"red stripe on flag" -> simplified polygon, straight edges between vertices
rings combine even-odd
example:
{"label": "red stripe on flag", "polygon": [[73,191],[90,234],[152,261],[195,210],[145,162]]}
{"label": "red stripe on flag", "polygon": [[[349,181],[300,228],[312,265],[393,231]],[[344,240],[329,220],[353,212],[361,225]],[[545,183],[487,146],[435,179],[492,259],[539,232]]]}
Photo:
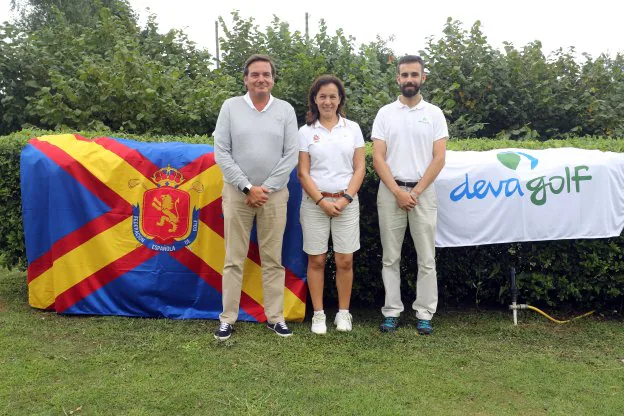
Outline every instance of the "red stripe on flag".
{"label": "red stripe on flag", "polygon": [[112,262],[68,289],[64,292],[57,296],[55,308],[58,313],[62,313],[75,304],[127,272],[130,271],[159,253],[144,246],[141,246],[131,252]]}
{"label": "red stripe on flag", "polygon": [[258,243],[251,241],[249,245],[249,247],[247,257],[253,261],[257,264],[261,266],[261,259],[259,251],[259,247]]}
{"label": "red stripe on flag", "polygon": [[305,282],[300,278],[295,275],[290,269],[286,268],[285,271],[285,286],[304,303],[306,302],[306,297],[307,295]]}
{"label": "red stripe on flag", "polygon": [[117,155],[133,167],[145,177],[150,178],[160,167],[155,164],[144,156],[137,150],[124,145],[112,138],[103,137],[93,140],[98,144],[107,150]]}
{"label": "red stripe on flag", "polygon": [[191,179],[200,174],[215,164],[214,156],[214,152],[209,152],[211,153],[206,153],[190,162],[179,170],[183,175],[186,181]]}
{"label": "red stripe on flag", "polygon": [[104,184],[98,179],[88,170],[64,151],[57,147],[47,142],[40,141],[37,139],[32,139],[28,142],[43,153],[60,167],[73,177],[107,205],[111,208],[111,211],[128,215],[132,213],[131,205],[128,203],[115,192]]}
{"label": "red stripe on flag", "polygon": [[222,292],[221,281],[221,275],[206,263],[202,259],[187,248],[167,253],[195,273],[207,283],[218,291]]}
{"label": "red stripe on flag", "polygon": [[[222,276],[208,265],[199,257],[187,248],[178,251],[169,253],[174,258],[199,276],[211,286],[222,293]],[[266,321],[266,317],[264,314],[264,309],[262,305],[258,303],[246,293],[241,292],[240,308],[260,322]]]}
{"label": "red stripe on flag", "polygon": [[215,232],[222,238],[224,237],[224,224],[222,208],[222,198],[220,197],[215,200],[209,204],[205,206],[200,210],[199,219]]}
{"label": "red stripe on flag", "polygon": [[258,322],[266,322],[266,317],[264,313],[264,306],[258,303],[246,293],[241,290],[240,308],[250,315],[257,319]]}
{"label": "red stripe on flag", "polygon": [[130,215],[122,215],[118,213],[112,213],[108,212],[90,221],[81,227],[68,234],[55,242],[48,251],[34,261],[28,266],[27,280],[28,284],[52,267],[53,262],[87,241],[96,235],[116,225],[126,219]]}

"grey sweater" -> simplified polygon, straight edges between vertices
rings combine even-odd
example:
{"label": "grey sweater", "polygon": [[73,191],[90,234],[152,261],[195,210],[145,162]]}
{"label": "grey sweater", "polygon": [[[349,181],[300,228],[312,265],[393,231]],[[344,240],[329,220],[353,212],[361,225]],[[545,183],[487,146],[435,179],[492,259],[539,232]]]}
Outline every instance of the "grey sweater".
{"label": "grey sweater", "polygon": [[259,112],[251,108],[242,96],[227,99],[221,108],[214,134],[215,160],[223,172],[225,182],[229,183],[241,189],[248,184],[265,186],[273,191],[280,190],[286,186],[291,172],[297,164],[298,154],[298,128],[294,108],[285,101],[276,98],[265,112]]}

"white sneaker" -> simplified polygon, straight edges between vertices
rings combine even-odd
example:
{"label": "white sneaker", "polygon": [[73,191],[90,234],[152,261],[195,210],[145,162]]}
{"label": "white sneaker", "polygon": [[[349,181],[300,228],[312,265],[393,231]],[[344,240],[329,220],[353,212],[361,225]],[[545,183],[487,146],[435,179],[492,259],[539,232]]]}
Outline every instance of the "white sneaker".
{"label": "white sneaker", "polygon": [[312,317],[312,322],[311,331],[316,334],[326,334],[327,330],[326,321],[326,316],[323,312],[323,314],[314,314]]}
{"label": "white sneaker", "polygon": [[352,315],[347,312],[337,312],[334,323],[336,326],[338,331],[344,332],[348,332],[352,330]]}

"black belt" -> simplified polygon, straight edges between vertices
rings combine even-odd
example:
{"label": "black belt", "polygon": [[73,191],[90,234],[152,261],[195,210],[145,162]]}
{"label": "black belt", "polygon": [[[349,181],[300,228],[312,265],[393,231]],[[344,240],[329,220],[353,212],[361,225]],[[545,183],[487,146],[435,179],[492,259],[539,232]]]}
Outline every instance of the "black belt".
{"label": "black belt", "polygon": [[402,187],[408,187],[412,188],[416,186],[419,183],[417,182],[406,182],[398,180],[395,180],[396,184]]}

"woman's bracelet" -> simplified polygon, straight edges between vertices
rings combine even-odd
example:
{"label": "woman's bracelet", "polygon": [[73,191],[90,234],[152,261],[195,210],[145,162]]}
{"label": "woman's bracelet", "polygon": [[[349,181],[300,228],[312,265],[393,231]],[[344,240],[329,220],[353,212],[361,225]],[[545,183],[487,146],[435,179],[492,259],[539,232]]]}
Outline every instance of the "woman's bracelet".
{"label": "woman's bracelet", "polygon": [[319,205],[319,204],[325,197],[326,196],[321,196],[321,197],[318,201],[317,200],[315,204],[318,205]]}

